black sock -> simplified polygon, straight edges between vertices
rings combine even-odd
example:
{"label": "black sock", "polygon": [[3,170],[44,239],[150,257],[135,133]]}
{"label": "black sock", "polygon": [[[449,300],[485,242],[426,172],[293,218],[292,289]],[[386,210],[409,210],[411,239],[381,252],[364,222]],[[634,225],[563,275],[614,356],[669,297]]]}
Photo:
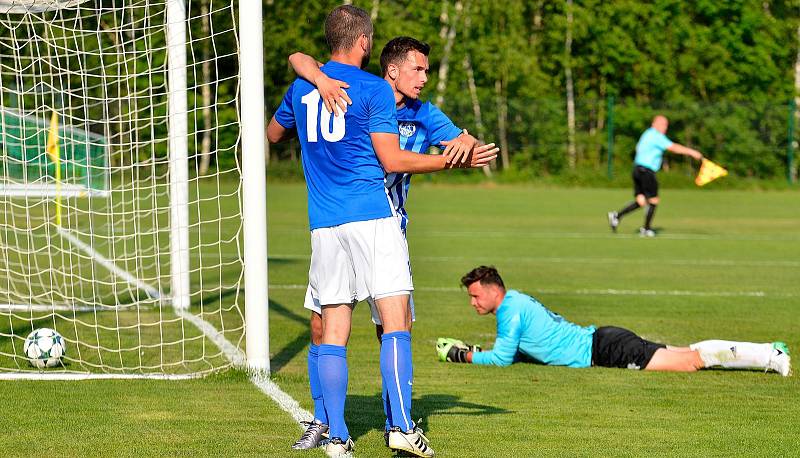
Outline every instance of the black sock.
{"label": "black sock", "polygon": [[620,218],[626,214],[631,212],[641,207],[639,205],[636,201],[633,201],[627,206],[617,212],[617,217]]}
{"label": "black sock", "polygon": [[657,205],[653,204],[649,204],[646,215],[644,228],[647,230],[651,229],[651,223],[655,213]]}

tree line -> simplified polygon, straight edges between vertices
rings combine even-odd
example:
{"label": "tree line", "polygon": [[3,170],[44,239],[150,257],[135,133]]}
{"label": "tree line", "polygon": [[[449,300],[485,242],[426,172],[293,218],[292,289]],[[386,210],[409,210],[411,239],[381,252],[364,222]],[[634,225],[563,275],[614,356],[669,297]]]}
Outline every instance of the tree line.
{"label": "tree line", "polygon": [[[791,127],[796,122],[800,77],[800,10],[796,0],[775,1],[765,0],[658,0],[647,2],[632,0],[396,0],[367,0],[352,2],[371,13],[375,26],[373,58],[367,70],[379,74],[378,56],[384,44],[394,36],[409,35],[431,44],[431,74],[421,98],[437,103],[457,125],[503,149],[494,169],[537,175],[587,170],[591,173],[629,169],[635,143],[654,115],[661,112],[671,118],[669,136],[719,161],[736,175],[768,178],[786,175],[788,157],[792,154]],[[55,89],[45,96],[48,106],[87,105],[83,112],[71,112],[94,132],[111,137],[111,144],[129,145],[166,134],[166,104],[135,94],[147,85],[166,86],[163,24],[167,18],[154,8],[127,5],[123,0],[97,1],[99,14],[80,13],[83,22],[100,30],[98,44],[79,43],[84,52],[74,73],[62,69],[77,62],[63,50],[76,47],[70,11],[41,13],[56,25],[42,28],[27,20],[13,26],[6,16],[0,31],[0,99],[4,106],[31,106],[43,97],[30,87],[46,85]],[[187,0],[190,153],[198,174],[217,166],[227,169],[235,165],[239,154],[237,122],[237,2],[230,0]],[[263,0],[265,108],[269,120],[294,76],[286,57],[299,50],[325,61],[328,55],[324,40],[324,16],[341,1],[316,0]],[[115,151],[113,163],[134,164],[166,155],[166,142],[156,142],[151,149]],[[300,155],[297,141],[268,148],[270,161],[297,161]],[[665,167],[688,167],[690,163],[681,158],[669,158]],[[108,96],[114,97],[111,105],[86,103]],[[152,116],[152,124],[135,121],[143,112]],[[133,26],[121,31],[120,20]],[[91,124],[106,118],[112,122]]]}
{"label": "tree line", "polygon": [[[370,12],[375,23],[375,46],[368,70],[379,73],[377,58],[384,43],[396,35],[409,35],[432,44],[430,77],[422,97],[439,105],[458,125],[503,147],[498,169],[521,169],[537,174],[557,174],[574,168],[606,171],[609,147],[617,169],[628,169],[636,141],[655,113],[665,113],[671,120],[670,137],[724,163],[733,173],[744,176],[775,177],[786,173],[790,103],[798,93],[800,65],[800,10],[795,1],[700,0],[693,2],[670,0],[643,2],[632,0],[511,0],[500,2],[488,0],[394,1],[372,0],[352,3]],[[324,61],[327,54],[323,34],[324,16],[340,2],[324,1],[291,2],[274,0],[264,3],[265,69],[268,114],[279,105],[282,93],[294,78],[285,56],[299,49]],[[272,160],[296,159],[299,152],[296,144],[272,148]],[[666,166],[681,167],[685,161],[672,159]]]}

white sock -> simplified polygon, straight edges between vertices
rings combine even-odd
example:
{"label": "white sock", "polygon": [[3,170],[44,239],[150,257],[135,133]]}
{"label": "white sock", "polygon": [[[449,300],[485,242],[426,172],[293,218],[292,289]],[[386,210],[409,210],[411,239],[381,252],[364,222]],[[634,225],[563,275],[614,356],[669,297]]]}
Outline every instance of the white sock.
{"label": "white sock", "polygon": [[720,366],[726,368],[748,369],[755,368],[763,369],[767,367],[773,350],[771,343],[764,343],[760,344],[756,343],[716,340],[707,340],[690,345],[690,348],[698,352],[706,367]]}

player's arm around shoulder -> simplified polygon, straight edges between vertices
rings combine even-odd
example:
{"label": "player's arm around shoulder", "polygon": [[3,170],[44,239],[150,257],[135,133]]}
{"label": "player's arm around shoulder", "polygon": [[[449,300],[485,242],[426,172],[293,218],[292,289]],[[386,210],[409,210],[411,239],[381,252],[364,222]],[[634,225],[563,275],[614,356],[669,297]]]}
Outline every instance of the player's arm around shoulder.
{"label": "player's arm around shoulder", "polygon": [[353,103],[345,90],[350,85],[346,82],[328,77],[320,68],[324,65],[312,57],[301,52],[295,52],[289,56],[289,63],[297,75],[309,82],[316,87],[327,111],[338,116],[341,115],[347,111],[347,106]]}

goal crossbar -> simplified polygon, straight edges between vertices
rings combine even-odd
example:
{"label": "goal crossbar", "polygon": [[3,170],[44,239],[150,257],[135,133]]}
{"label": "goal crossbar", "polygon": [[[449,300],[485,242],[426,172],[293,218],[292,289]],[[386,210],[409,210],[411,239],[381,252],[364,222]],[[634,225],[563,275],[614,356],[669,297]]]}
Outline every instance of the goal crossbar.
{"label": "goal crossbar", "polygon": [[0,13],[18,14],[33,13],[39,13],[56,10],[69,7],[74,7],[88,0],[69,0],[65,1],[61,0],[0,0]]}

